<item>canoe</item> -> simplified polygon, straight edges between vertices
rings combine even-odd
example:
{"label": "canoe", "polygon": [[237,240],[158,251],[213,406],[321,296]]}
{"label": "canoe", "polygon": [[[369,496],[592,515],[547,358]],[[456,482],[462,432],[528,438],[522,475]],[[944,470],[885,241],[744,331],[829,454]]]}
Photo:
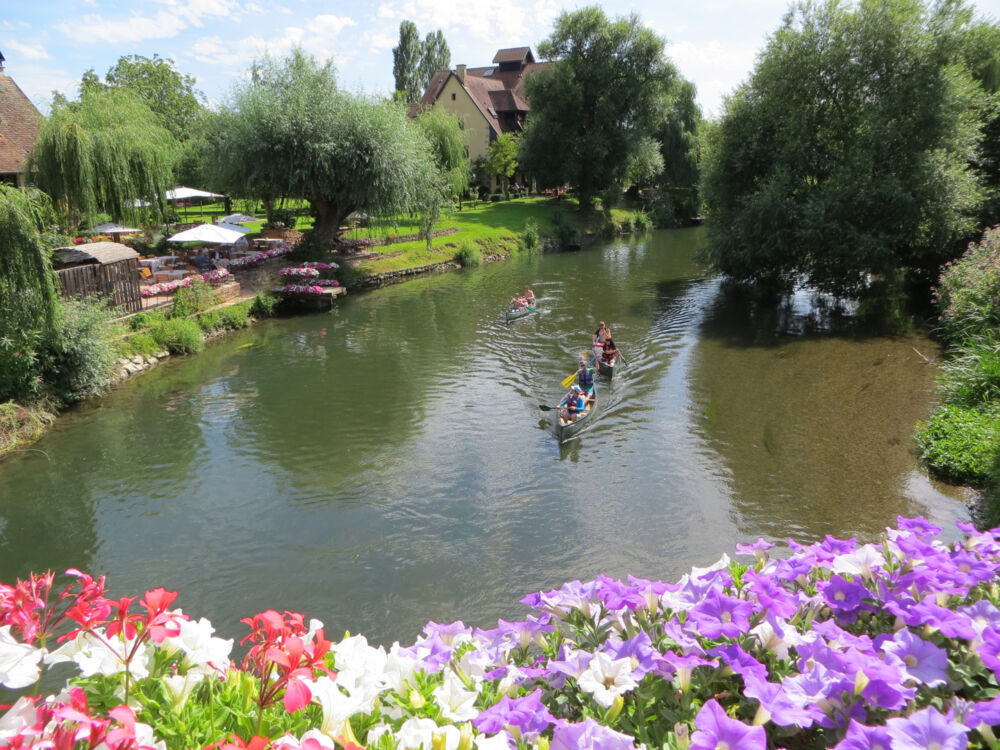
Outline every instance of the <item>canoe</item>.
{"label": "canoe", "polygon": [[525,317],[535,312],[536,310],[535,306],[529,306],[525,308],[513,309],[508,309],[506,313],[506,321],[508,322]]}
{"label": "canoe", "polygon": [[613,378],[615,370],[618,364],[619,358],[616,354],[611,363],[607,363],[602,358],[598,358],[598,370],[600,374],[605,376],[610,379]]}
{"label": "canoe", "polygon": [[560,443],[564,442],[575,435],[583,429],[589,421],[596,409],[596,389],[587,400],[587,408],[576,421],[568,421],[563,418],[560,411],[560,415],[556,423],[556,435]]}

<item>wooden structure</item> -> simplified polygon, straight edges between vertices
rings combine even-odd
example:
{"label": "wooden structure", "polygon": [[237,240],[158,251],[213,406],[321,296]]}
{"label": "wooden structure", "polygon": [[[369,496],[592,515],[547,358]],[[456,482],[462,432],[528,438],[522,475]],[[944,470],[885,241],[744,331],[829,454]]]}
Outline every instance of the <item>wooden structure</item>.
{"label": "wooden structure", "polygon": [[61,295],[66,298],[97,295],[109,301],[113,307],[129,312],[139,312],[142,308],[140,288],[139,254],[132,249],[116,242],[99,242],[54,249],[53,254],[53,265],[59,278]]}

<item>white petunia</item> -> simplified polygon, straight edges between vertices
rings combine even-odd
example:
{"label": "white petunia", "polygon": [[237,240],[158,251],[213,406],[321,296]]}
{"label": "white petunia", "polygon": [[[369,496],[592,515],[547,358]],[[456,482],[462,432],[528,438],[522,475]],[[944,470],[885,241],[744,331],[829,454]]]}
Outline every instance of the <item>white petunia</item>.
{"label": "white petunia", "polygon": [[479,712],[474,705],[478,696],[478,692],[466,690],[460,679],[453,673],[449,671],[446,674],[442,685],[434,689],[433,694],[434,699],[441,708],[444,717],[455,722],[461,722],[470,720],[478,716]]}
{"label": "white petunia", "polygon": [[479,735],[474,739],[476,750],[510,750],[515,745],[512,737],[505,729],[496,734],[488,736],[486,735]]}
{"label": "white petunia", "polygon": [[586,670],[581,674],[577,681],[580,689],[592,695],[597,703],[606,708],[611,706],[616,696],[632,691],[639,685],[632,677],[631,659],[626,658],[614,660],[604,652],[597,652],[591,659]]}
{"label": "white petunia", "polygon": [[192,691],[205,677],[203,674],[193,671],[183,675],[172,675],[163,677],[162,681],[171,696],[171,707],[177,714],[182,710]]}
{"label": "white petunia", "polygon": [[213,636],[214,628],[209,620],[202,618],[197,621],[187,620],[180,620],[180,633],[176,636],[166,638],[161,646],[169,653],[178,650],[183,651],[185,655],[182,666],[203,674],[207,674],[228,669],[230,662],[230,655],[234,643],[233,639],[222,639]]}
{"label": "white petunia", "polygon": [[[69,661],[76,662],[83,677],[89,677],[98,674],[109,676],[125,672],[125,655],[129,654],[135,646],[135,640],[125,641],[117,636],[107,640],[99,630],[97,634],[86,632],[82,633],[45,657],[46,665]],[[142,679],[148,676],[149,650],[148,644],[133,655],[128,670],[133,679]]]}
{"label": "white petunia", "polygon": [[0,684],[11,689],[17,689],[27,687],[35,683],[39,678],[41,671],[40,665],[43,657],[46,653],[44,649],[40,649],[25,643],[20,642],[11,635],[9,625],[0,627]]}
{"label": "white petunia", "polygon": [[16,702],[0,718],[0,740],[11,737],[18,736],[24,728],[35,725],[37,721],[37,710],[34,700],[23,696]]}
{"label": "white petunia", "polygon": [[403,723],[396,735],[400,748],[404,750],[433,750],[433,736],[440,729],[432,719],[412,717]]}

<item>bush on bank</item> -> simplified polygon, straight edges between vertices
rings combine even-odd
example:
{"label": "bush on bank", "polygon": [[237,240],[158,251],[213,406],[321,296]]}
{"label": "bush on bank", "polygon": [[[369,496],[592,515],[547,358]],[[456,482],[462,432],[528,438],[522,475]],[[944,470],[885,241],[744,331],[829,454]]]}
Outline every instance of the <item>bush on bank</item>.
{"label": "bush on bank", "polygon": [[984,488],[988,510],[993,522],[1000,518],[1000,345],[997,341],[997,330],[1000,325],[1000,226],[986,230],[979,242],[970,244],[962,257],[944,267],[935,290],[935,300],[939,310],[941,332],[950,348],[951,357],[942,367],[938,390],[940,404],[927,422],[918,425],[916,436],[923,458],[931,470],[946,479]]}
{"label": "bush on bank", "polygon": [[0,684],[29,693],[52,665],[70,664],[73,671],[61,693],[21,697],[0,720],[0,742],[9,747],[207,748],[493,750],[621,750],[640,748],[763,750],[767,748],[935,748],[996,747],[1000,718],[1000,530],[983,532],[959,522],[964,538],[946,544],[927,520],[901,518],[878,544],[830,538],[805,546],[792,541],[776,560],[764,540],[736,547],[748,564],[723,559],[671,583],[644,579],[576,581],[522,599],[531,611],[524,619],[487,629],[429,622],[415,644],[374,648],[360,634],[329,642],[321,624],[298,613],[268,610],[244,619],[248,652],[238,663],[231,656],[234,642],[216,637],[211,623],[172,609],[177,593],[154,588],[140,598],[107,599],[104,581],[70,569],[71,582],[60,590],[49,573],[0,588]]}

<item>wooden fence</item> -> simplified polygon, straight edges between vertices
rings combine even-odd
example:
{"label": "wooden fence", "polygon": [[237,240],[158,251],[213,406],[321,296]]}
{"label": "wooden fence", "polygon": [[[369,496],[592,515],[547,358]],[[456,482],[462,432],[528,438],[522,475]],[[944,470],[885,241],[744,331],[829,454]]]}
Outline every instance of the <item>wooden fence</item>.
{"label": "wooden fence", "polygon": [[85,265],[56,270],[60,280],[61,295],[67,298],[96,295],[110,301],[112,307],[136,313],[142,309],[142,299],[140,295],[138,260],[127,259],[105,265],[99,264]]}

